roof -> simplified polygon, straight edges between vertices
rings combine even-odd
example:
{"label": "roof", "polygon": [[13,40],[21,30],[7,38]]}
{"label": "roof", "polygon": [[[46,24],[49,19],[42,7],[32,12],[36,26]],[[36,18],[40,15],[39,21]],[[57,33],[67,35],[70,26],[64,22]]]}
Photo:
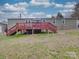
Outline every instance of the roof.
{"label": "roof", "polygon": [[66,20],[77,20],[79,19],[73,18],[63,18]]}
{"label": "roof", "polygon": [[0,22],[1,25],[7,25],[4,23]]}
{"label": "roof", "polygon": [[10,18],[7,20],[52,20],[52,18]]}
{"label": "roof", "polygon": [[1,22],[0,23],[2,25],[6,25],[8,23],[4,21],[3,21]]}
{"label": "roof", "polygon": [[79,20],[79,19],[73,18],[54,18],[57,20],[63,20],[61,19],[68,20]]}
{"label": "roof", "polygon": [[54,19],[59,20],[63,19],[68,20],[79,20],[79,19],[73,18],[58,18],[60,19],[54,18],[10,18],[7,20],[35,20],[33,21],[38,20],[50,20]]}

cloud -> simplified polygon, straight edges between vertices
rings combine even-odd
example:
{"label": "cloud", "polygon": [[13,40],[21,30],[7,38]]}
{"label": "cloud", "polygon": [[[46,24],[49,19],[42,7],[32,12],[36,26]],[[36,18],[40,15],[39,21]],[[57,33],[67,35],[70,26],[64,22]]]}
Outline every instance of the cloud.
{"label": "cloud", "polygon": [[[53,3],[53,4],[55,8],[62,8],[62,9],[58,11],[62,13],[64,17],[71,17],[71,15],[74,11],[74,9],[76,2],[67,2],[64,4]],[[56,14],[55,13],[55,15],[56,15]]]}
{"label": "cloud", "polygon": [[62,9],[64,10],[60,10],[60,12],[66,12],[64,13],[69,12],[73,12],[75,10],[71,9]]}
{"label": "cloud", "polygon": [[0,10],[0,15],[4,14],[5,13]]}
{"label": "cloud", "polygon": [[65,9],[58,11],[61,12],[65,18],[71,17],[71,15],[74,10],[72,9]]}
{"label": "cloud", "polygon": [[53,16],[51,14],[47,14],[46,16],[47,18],[51,18]]}
{"label": "cloud", "polygon": [[46,7],[48,7],[52,4],[48,1],[50,0],[31,0],[30,3],[31,4],[34,6],[41,6],[39,5]]}
{"label": "cloud", "polygon": [[49,0],[31,0],[30,3],[30,5],[35,6],[39,6],[48,7],[52,6],[56,8],[73,8],[76,3],[77,2],[66,2],[65,4],[59,3],[57,3],[53,1],[54,2],[49,2]]}
{"label": "cloud", "polygon": [[26,10],[26,9],[28,6],[29,5],[25,2],[19,2],[21,3],[11,4],[8,3],[4,4],[4,5],[2,10],[11,11],[22,11]]}
{"label": "cloud", "polygon": [[[51,7],[52,6],[54,8],[62,8],[61,10],[59,9],[57,11],[58,13],[58,11],[62,13],[64,16],[69,15],[73,12],[74,5],[77,3],[73,2],[67,2],[64,4],[60,4],[53,1],[54,2],[49,2],[49,0],[31,0],[30,3],[25,2],[21,2],[13,4],[6,3],[2,6],[0,6],[0,17],[1,19],[14,18],[18,18],[20,13],[22,13],[22,17],[25,18],[40,18],[51,17],[52,15],[51,14],[47,14],[47,13],[41,11],[41,8],[40,11],[42,12],[31,12],[29,15],[28,11],[28,7],[32,6],[32,4],[34,8],[36,6],[47,7]],[[53,15],[57,15],[57,13],[56,13]],[[7,12],[6,13],[6,11],[7,11]],[[50,12],[50,11],[49,10],[49,12]]]}
{"label": "cloud", "polygon": [[61,4],[53,2],[52,1],[52,6],[56,8],[64,8],[69,9],[70,7],[70,9],[75,7],[76,2],[66,2],[65,4]]}
{"label": "cloud", "polygon": [[60,12],[64,15],[65,19],[67,17],[71,17],[71,15],[74,11],[74,8],[76,4],[76,2],[67,2],[67,3],[63,5],[63,9],[58,11]]}
{"label": "cloud", "polygon": [[47,14],[43,12],[35,12],[28,14],[29,13],[25,14],[22,14],[22,18],[51,18],[52,15],[51,14]]}
{"label": "cloud", "polygon": [[65,6],[62,4],[55,4],[55,7],[58,8],[63,8]]}
{"label": "cloud", "polygon": [[24,14],[25,12],[27,15],[27,9],[29,5],[25,2],[20,2],[18,3],[13,4],[5,3],[5,4],[0,6],[1,10],[0,8],[0,18],[1,20],[11,18],[15,17],[13,18],[18,18],[20,13]]}
{"label": "cloud", "polygon": [[43,17],[41,18],[46,17],[46,16],[44,12],[35,12],[37,13],[32,13],[31,16],[33,17],[40,18]]}
{"label": "cloud", "polygon": [[75,7],[76,2],[67,2],[64,6],[64,8],[68,8],[66,9],[70,8],[71,9]]}
{"label": "cloud", "polygon": [[28,14],[24,17],[31,18],[50,18],[52,16],[49,14],[47,14],[43,12],[33,12],[35,13]]}

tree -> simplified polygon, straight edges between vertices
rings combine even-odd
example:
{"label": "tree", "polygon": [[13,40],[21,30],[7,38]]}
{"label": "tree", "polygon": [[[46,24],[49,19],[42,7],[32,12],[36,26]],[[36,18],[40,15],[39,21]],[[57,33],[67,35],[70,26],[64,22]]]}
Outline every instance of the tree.
{"label": "tree", "polygon": [[59,12],[58,13],[56,18],[60,19],[63,18],[64,18],[62,14]]}
{"label": "tree", "polygon": [[78,2],[75,6],[73,14],[70,16],[73,18],[79,18],[79,4]]}

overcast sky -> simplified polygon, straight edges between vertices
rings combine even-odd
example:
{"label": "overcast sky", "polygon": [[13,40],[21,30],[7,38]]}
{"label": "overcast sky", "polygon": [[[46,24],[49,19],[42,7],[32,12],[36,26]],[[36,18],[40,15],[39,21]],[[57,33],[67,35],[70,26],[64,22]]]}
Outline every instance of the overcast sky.
{"label": "overcast sky", "polygon": [[57,13],[60,12],[66,17],[68,17],[68,15],[69,15],[73,12],[74,6],[76,3],[77,2],[79,2],[78,0],[0,0],[0,20],[10,18],[14,18],[12,17],[17,18],[18,18],[20,13],[21,13],[23,18],[32,17],[51,17],[52,15],[56,16]]}

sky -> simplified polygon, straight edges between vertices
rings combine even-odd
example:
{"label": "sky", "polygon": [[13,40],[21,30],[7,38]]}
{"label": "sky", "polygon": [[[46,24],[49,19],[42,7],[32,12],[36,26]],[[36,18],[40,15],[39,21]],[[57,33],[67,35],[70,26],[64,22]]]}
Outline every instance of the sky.
{"label": "sky", "polygon": [[47,17],[56,16],[58,12],[61,12],[64,17],[68,17],[71,15],[69,14],[73,14],[71,13],[75,10],[73,10],[75,6],[74,6],[78,1],[79,3],[79,0],[0,0],[0,21],[5,20],[9,18],[19,18],[20,16],[19,15],[21,12],[22,18],[32,18],[30,17],[34,18],[32,17],[37,18],[43,18]]}

